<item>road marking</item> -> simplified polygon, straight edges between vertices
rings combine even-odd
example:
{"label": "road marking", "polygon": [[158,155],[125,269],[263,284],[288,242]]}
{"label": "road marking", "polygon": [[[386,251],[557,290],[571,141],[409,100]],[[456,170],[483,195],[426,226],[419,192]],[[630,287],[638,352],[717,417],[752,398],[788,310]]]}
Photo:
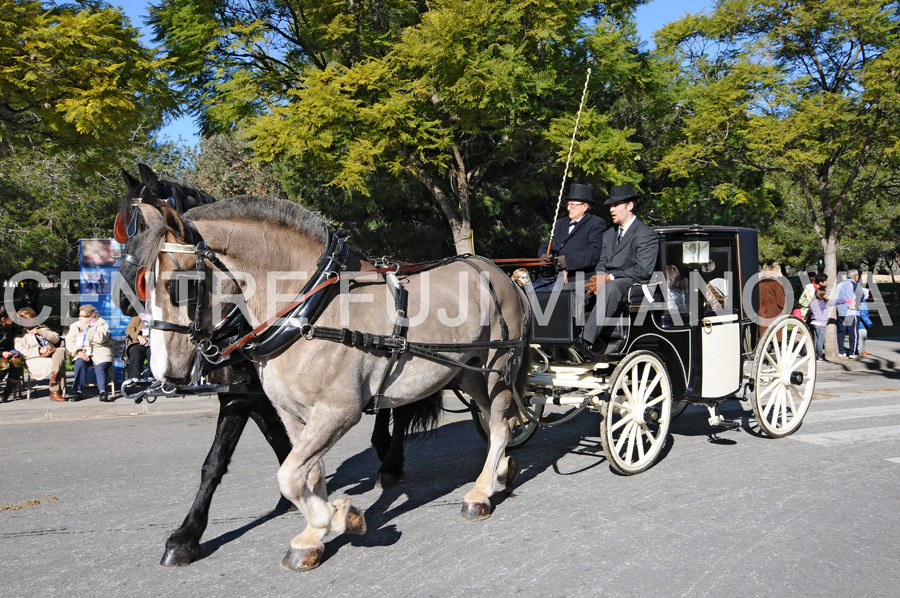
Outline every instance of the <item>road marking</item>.
{"label": "road marking", "polygon": [[890,458],[886,459],[887,461],[896,463],[900,464],[900,457],[896,458]]}
{"label": "road marking", "polygon": [[826,422],[869,417],[888,417],[894,415],[900,415],[900,404],[896,405],[888,405],[843,409],[821,410],[810,409],[803,422]]}
{"label": "road marking", "polygon": [[846,431],[804,434],[796,434],[789,437],[792,439],[822,446],[836,446],[890,440],[900,440],[900,425],[874,428],[866,428]]}

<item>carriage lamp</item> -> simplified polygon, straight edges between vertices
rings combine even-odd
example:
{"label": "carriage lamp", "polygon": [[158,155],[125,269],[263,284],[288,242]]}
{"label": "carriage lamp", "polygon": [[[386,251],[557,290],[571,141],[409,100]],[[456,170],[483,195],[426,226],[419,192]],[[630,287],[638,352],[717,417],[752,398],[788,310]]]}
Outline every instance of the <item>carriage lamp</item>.
{"label": "carriage lamp", "polygon": [[682,255],[682,262],[689,267],[699,267],[710,262],[710,245],[709,241],[705,239],[706,233],[701,229],[699,225],[693,225],[686,235],[687,239],[683,244]]}

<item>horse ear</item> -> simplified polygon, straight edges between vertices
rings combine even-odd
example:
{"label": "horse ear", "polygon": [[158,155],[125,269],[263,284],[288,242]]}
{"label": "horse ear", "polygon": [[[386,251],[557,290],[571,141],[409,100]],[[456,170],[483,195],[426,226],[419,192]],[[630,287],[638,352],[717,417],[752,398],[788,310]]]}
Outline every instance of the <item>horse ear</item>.
{"label": "horse ear", "polygon": [[136,179],[125,170],[121,168],[121,174],[124,181],[126,185],[130,189],[136,187],[141,183]]}
{"label": "horse ear", "polygon": [[138,165],[142,182],[158,197],[162,197],[161,187],[157,177],[150,167],[145,164],[139,163]]}
{"label": "horse ear", "polygon": [[150,227],[152,227],[164,220],[159,208],[158,207],[143,203],[138,206],[146,224]]}
{"label": "horse ear", "polygon": [[179,243],[183,243],[185,239],[185,224],[176,210],[167,205],[163,205],[160,210],[168,232],[174,237],[175,242]]}

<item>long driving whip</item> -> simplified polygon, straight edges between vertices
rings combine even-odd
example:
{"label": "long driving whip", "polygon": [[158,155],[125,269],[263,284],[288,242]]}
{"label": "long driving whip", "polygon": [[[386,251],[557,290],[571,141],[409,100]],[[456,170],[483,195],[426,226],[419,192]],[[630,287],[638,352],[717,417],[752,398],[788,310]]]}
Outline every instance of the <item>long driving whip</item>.
{"label": "long driving whip", "polygon": [[[591,68],[588,68],[583,91],[574,129],[572,135],[564,172],[556,206],[553,217],[554,221],[559,212],[563,195],[570,162],[573,151],[576,136],[586,96],[589,80],[591,73]],[[549,257],[555,227],[551,226],[551,231],[546,254]]]}

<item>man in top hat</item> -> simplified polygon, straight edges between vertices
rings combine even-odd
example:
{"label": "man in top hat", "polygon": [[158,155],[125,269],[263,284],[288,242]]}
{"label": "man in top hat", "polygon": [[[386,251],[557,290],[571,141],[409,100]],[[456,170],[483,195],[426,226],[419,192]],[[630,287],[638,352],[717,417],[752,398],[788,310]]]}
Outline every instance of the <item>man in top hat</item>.
{"label": "man in top hat", "polygon": [[609,208],[614,226],[608,229],[603,236],[601,254],[596,267],[596,273],[588,287],[588,292],[594,292],[597,296],[596,306],[585,324],[584,333],[585,342],[599,352],[605,349],[606,341],[612,330],[611,319],[618,309],[625,304],[630,289],[634,283],[645,283],[649,281],[656,265],[659,247],[657,233],[634,215],[635,201],[639,196],[630,184],[613,186],[605,203]]}
{"label": "man in top hat", "polygon": [[[600,257],[603,233],[607,228],[607,224],[602,218],[591,213],[590,209],[595,203],[590,185],[572,184],[569,193],[565,196],[568,215],[557,220],[554,225],[552,240],[549,254],[556,262],[557,271],[566,273],[565,279],[574,281],[577,272],[584,272],[587,277],[594,273],[597,262]],[[548,254],[549,239],[540,246],[538,254],[541,258]],[[553,285],[554,279],[543,285],[536,283],[536,287]]]}

